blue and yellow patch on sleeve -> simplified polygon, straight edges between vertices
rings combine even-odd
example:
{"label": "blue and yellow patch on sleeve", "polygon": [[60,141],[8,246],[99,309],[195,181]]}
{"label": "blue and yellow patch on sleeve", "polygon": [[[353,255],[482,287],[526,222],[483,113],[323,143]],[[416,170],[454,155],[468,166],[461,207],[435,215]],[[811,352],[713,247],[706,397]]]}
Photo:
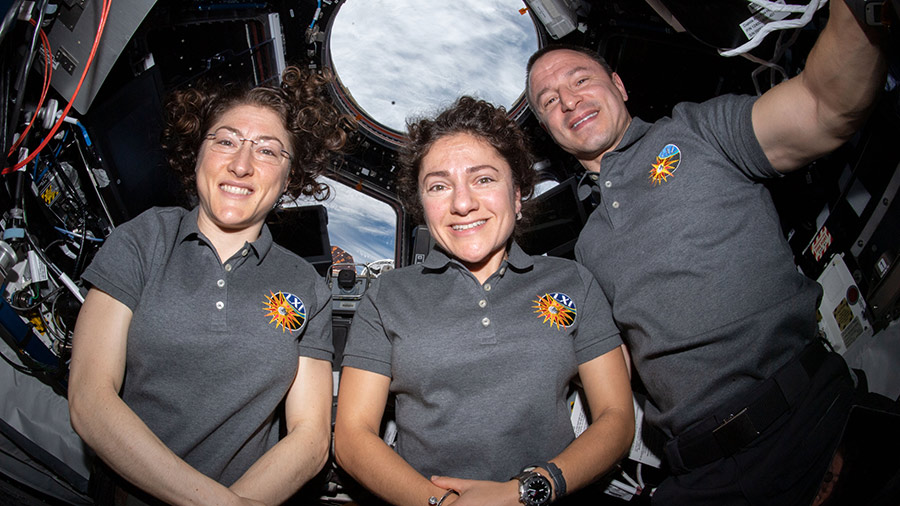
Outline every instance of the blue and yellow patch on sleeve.
{"label": "blue and yellow patch on sleeve", "polygon": [[302,300],[294,294],[283,292],[274,293],[270,292],[271,296],[266,296],[266,299],[263,303],[263,310],[266,312],[265,317],[271,317],[268,323],[275,323],[276,328],[281,327],[283,332],[287,331],[294,332],[302,329],[307,319],[307,310]]}
{"label": "blue and yellow patch on sleeve", "polygon": [[536,303],[533,307],[538,318],[543,318],[543,323],[548,323],[558,329],[570,327],[575,321],[577,314],[576,306],[574,300],[566,294],[554,292],[555,293],[547,293],[532,302]]}
{"label": "blue and yellow patch on sleeve", "polygon": [[656,162],[651,164],[651,168],[649,178],[652,184],[656,186],[668,181],[668,178],[673,176],[679,165],[681,160],[681,151],[675,144],[667,144],[656,157]]}

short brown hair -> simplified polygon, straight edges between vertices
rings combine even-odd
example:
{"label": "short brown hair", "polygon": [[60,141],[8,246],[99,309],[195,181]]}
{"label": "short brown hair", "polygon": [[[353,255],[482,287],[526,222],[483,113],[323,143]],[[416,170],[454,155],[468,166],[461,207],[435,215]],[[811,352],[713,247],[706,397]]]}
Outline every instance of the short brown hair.
{"label": "short brown hair", "polygon": [[520,191],[523,198],[531,197],[534,188],[535,174],[532,168],[534,158],[529,148],[526,136],[514,120],[510,119],[504,107],[496,107],[486,101],[464,96],[432,119],[424,117],[407,121],[408,139],[400,154],[400,168],[397,178],[398,195],[404,208],[417,223],[424,223],[424,214],[419,196],[418,179],[422,161],[436,141],[448,136],[460,133],[467,133],[484,140],[494,148],[510,166],[514,184]]}
{"label": "short brown hair", "polygon": [[323,201],[329,194],[329,187],[315,180],[330,165],[332,155],[340,152],[347,140],[347,131],[353,128],[353,121],[339,111],[327,95],[326,84],[333,78],[328,68],[319,73],[292,66],[285,69],[280,86],[263,86],[251,88],[234,84],[224,86],[206,83],[197,87],[173,92],[166,102],[166,124],[163,130],[162,143],[168,162],[189,195],[196,193],[195,171],[199,149],[209,128],[230,109],[243,105],[261,106],[275,112],[282,120],[283,126],[290,136],[290,149],[293,154],[290,169],[290,181],[286,193],[293,196],[306,195]]}
{"label": "short brown hair", "polygon": [[611,78],[614,72],[612,68],[606,60],[596,51],[585,47],[572,44],[551,44],[536,51],[529,59],[526,66],[526,99],[531,110],[536,113],[536,109],[532,101],[531,92],[530,75],[535,62],[543,56],[551,52],[561,50],[567,50],[576,52],[585,55],[600,65],[607,73]]}

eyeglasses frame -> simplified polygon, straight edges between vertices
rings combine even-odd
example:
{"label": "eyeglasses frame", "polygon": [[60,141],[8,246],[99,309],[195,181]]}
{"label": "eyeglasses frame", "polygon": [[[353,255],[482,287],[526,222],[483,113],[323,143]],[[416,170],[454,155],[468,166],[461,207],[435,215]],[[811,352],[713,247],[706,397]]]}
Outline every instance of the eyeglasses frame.
{"label": "eyeglasses frame", "polygon": [[[212,140],[216,139],[216,135],[219,130],[223,130],[234,134],[236,140],[240,142],[240,146],[235,154],[243,147],[245,141],[249,141],[253,146],[257,146],[260,142],[260,140],[241,137],[233,130],[221,127],[214,132],[207,133],[204,137],[204,140]],[[282,147],[280,151],[283,157],[287,158],[290,162],[294,161],[293,157],[287,150]],[[275,139],[277,141],[284,146],[281,142]]]}

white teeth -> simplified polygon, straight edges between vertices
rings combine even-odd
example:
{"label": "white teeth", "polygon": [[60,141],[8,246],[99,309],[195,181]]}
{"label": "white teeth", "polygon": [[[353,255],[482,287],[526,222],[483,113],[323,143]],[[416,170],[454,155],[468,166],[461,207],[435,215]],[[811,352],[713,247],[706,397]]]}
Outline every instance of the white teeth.
{"label": "white teeth", "polygon": [[220,187],[225,192],[234,194],[243,195],[249,195],[252,191],[248,189],[230,185],[224,184],[220,185]]}
{"label": "white teeth", "polygon": [[485,221],[487,220],[480,220],[478,221],[464,225],[453,225],[452,227],[453,229],[458,231],[470,229],[481,225],[487,222]]}
{"label": "white teeth", "polygon": [[596,116],[598,112],[595,112],[583,118],[577,122],[572,126],[573,130],[575,128],[583,122]]}

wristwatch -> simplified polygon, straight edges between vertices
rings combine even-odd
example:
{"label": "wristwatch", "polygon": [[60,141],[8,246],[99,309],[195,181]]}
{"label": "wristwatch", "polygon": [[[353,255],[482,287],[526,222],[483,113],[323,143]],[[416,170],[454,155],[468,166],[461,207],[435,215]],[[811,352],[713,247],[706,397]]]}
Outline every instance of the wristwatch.
{"label": "wristwatch", "polygon": [[549,480],[542,475],[534,471],[535,467],[527,467],[513,478],[519,481],[519,502],[527,506],[545,506],[549,504],[552,496],[552,489]]}
{"label": "wristwatch", "polygon": [[565,478],[557,465],[549,461],[545,461],[529,466],[535,468],[542,468],[548,472],[551,482],[555,500],[558,500],[565,496],[567,487]]}

